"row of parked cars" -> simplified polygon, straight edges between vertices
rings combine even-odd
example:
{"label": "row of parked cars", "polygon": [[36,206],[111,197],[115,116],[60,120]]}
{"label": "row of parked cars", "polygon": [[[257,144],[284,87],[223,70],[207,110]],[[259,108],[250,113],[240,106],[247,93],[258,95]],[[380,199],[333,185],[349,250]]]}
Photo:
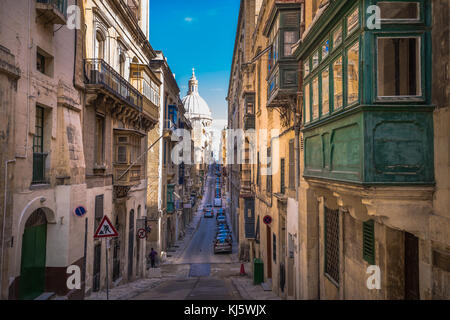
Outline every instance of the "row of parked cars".
{"label": "row of parked cars", "polygon": [[223,252],[232,253],[232,233],[229,227],[224,208],[217,209],[216,218],[216,236],[214,242],[214,254]]}

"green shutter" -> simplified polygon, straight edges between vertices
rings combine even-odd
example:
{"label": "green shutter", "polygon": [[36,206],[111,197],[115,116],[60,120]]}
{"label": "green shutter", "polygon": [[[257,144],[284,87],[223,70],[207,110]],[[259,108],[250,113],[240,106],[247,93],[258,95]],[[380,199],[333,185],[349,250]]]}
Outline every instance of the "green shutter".
{"label": "green shutter", "polygon": [[374,224],[374,220],[369,220],[365,222],[363,222],[363,259],[369,263],[370,265],[374,265],[375,263],[375,245]]}

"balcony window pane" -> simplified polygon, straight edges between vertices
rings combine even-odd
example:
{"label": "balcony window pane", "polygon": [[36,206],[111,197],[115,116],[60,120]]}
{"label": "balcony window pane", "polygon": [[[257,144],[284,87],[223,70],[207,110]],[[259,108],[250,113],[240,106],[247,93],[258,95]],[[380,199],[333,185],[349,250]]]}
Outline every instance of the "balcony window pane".
{"label": "balcony window pane", "polygon": [[117,149],[117,162],[120,163],[127,163],[127,147],[123,146],[119,146]]}
{"label": "balcony window pane", "polygon": [[348,50],[347,55],[347,103],[348,105],[355,102],[359,100],[359,42],[357,42]]}
{"label": "balcony window pane", "polygon": [[298,37],[297,32],[293,31],[285,31],[284,34],[284,56],[287,57],[291,56],[292,55],[291,50],[292,52],[292,45],[296,43],[298,39]]}
{"label": "balcony window pane", "polygon": [[317,50],[313,56],[312,61],[313,65],[312,67],[313,69],[317,67],[319,63],[319,53]]}
{"label": "balcony window pane", "polygon": [[381,20],[419,20],[419,3],[415,2],[378,2],[377,4],[380,9],[380,14]]}
{"label": "balcony window pane", "polygon": [[340,25],[335,31],[333,34],[333,48],[337,48],[342,42],[342,28]]}
{"label": "balcony window pane", "polygon": [[334,108],[335,110],[342,107],[343,105],[343,90],[342,71],[342,56],[333,63],[333,74],[334,96]]}
{"label": "balcony window pane", "polygon": [[313,90],[312,101],[312,112],[313,120],[317,119],[319,116],[319,84],[318,77],[317,77],[313,80],[312,85]]}
{"label": "balcony window pane", "polygon": [[310,121],[310,87],[309,82],[306,86],[305,84],[304,100],[305,112],[305,123],[311,122]]}
{"label": "balcony window pane", "polygon": [[304,64],[304,76],[305,78],[309,75],[310,71],[309,62],[309,58]]}
{"label": "balcony window pane", "polygon": [[347,18],[347,36],[351,34],[352,32],[358,28],[359,24],[359,10],[357,7]]}
{"label": "balcony window pane", "polygon": [[322,115],[325,115],[329,113],[329,71],[328,66],[322,73]]}
{"label": "balcony window pane", "polygon": [[420,71],[420,38],[378,38],[378,45],[378,96],[417,96],[421,94]]}
{"label": "balcony window pane", "polygon": [[329,50],[329,40],[327,40],[323,43],[322,48],[322,60],[323,60],[328,56]]}

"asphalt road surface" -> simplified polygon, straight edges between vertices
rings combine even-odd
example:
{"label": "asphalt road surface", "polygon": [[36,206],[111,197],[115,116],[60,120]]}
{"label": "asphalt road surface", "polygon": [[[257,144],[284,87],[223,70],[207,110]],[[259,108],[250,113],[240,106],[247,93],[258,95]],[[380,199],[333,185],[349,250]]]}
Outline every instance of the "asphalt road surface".
{"label": "asphalt road surface", "polygon": [[[231,300],[242,299],[236,289],[228,278],[230,272],[234,274],[238,270],[232,270],[233,265],[232,257],[237,255],[225,254],[214,254],[213,249],[213,241],[215,237],[216,217],[212,218],[206,218],[202,217],[197,230],[183,253],[177,261],[175,265],[163,266],[163,268],[171,268],[176,270],[181,275],[185,269],[187,277],[181,276],[165,281],[159,286],[139,295],[133,299],[137,300]],[[216,177],[210,169],[206,183],[205,204],[209,203],[213,203]],[[237,252],[236,238],[233,234],[233,253]]]}
{"label": "asphalt road surface", "polygon": [[[215,237],[216,219],[215,214],[213,218],[206,218],[202,217],[198,229],[192,238],[189,244],[177,262],[178,263],[193,263],[197,264],[218,263],[228,263],[232,262],[232,255],[227,253],[214,254],[213,249],[213,242]],[[210,173],[207,180],[207,185],[206,200],[204,204],[210,203],[213,204],[215,193],[215,183],[216,177]],[[237,253],[237,247],[236,238],[233,234],[233,253]],[[225,204],[225,199],[222,199],[222,203]],[[228,217],[228,222],[230,225],[230,220]]]}

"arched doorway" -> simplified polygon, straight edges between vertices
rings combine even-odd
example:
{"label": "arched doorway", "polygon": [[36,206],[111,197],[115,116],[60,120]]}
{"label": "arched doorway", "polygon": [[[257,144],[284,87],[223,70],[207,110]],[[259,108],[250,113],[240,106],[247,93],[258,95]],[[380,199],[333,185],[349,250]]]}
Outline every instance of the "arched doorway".
{"label": "arched doorway", "polygon": [[38,209],[33,212],[26,222],[22,242],[21,268],[19,292],[19,299],[26,300],[34,299],[44,292],[45,288],[46,245],[47,233],[47,221],[45,213],[43,209]]}

